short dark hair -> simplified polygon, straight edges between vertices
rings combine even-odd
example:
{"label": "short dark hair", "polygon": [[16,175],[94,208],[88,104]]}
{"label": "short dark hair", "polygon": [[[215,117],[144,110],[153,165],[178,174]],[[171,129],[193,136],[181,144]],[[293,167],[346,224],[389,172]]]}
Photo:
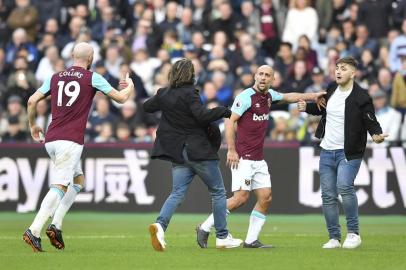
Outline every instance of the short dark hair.
{"label": "short dark hair", "polygon": [[282,46],[286,46],[290,48],[291,50],[293,47],[292,43],[288,42],[281,42],[280,44],[280,48]]}
{"label": "short dark hair", "polygon": [[356,70],[358,67],[358,61],[354,58],[350,56],[349,57],[345,57],[341,58],[336,61],[336,65],[341,64],[347,64],[355,68]]}
{"label": "short dark hair", "polygon": [[173,64],[170,71],[168,75],[168,79],[170,87],[174,88],[181,87],[181,86],[194,84],[195,73],[193,64],[191,60],[186,58],[182,58]]}

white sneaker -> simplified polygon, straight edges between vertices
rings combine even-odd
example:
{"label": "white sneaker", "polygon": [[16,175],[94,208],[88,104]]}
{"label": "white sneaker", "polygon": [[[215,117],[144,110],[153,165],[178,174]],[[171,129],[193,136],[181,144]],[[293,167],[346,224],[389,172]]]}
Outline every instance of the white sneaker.
{"label": "white sneaker", "polygon": [[352,249],[356,248],[361,245],[361,237],[358,235],[354,233],[348,233],[346,238],[343,244],[342,248]]}
{"label": "white sneaker", "polygon": [[166,246],[166,244],[164,240],[164,232],[162,227],[159,223],[156,223],[149,225],[149,230],[151,238],[151,242],[153,247],[156,251],[164,251]]}
{"label": "white sneaker", "polygon": [[339,248],[341,247],[340,242],[336,239],[330,239],[327,243],[323,244],[322,248],[327,249]]}
{"label": "white sneaker", "polygon": [[240,246],[243,242],[243,240],[239,239],[234,239],[231,234],[228,234],[226,238],[222,239],[218,238],[216,238],[216,248],[222,249],[223,248],[235,248]]}

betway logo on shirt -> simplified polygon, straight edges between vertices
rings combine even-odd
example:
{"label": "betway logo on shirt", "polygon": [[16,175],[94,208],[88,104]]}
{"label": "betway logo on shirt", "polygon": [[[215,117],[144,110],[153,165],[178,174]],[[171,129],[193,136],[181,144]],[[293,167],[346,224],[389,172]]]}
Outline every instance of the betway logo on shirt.
{"label": "betway logo on shirt", "polygon": [[264,121],[269,120],[269,114],[265,114],[265,113],[261,115],[258,115],[254,113],[253,116],[253,121]]}

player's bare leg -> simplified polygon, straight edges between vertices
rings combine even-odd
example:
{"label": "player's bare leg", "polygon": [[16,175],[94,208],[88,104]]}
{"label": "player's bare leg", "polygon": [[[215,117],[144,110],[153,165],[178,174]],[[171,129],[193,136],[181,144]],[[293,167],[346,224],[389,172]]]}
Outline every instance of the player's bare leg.
{"label": "player's bare leg", "polygon": [[23,235],[23,239],[27,244],[31,246],[34,252],[42,251],[41,240],[40,235],[43,227],[48,218],[52,216],[58,206],[64,195],[66,191],[66,187],[62,185],[57,184],[55,185],[51,185],[50,189],[47,194],[42,201],[40,209],[37,214],[33,222],[29,228],[25,231]]}
{"label": "player's bare leg", "polygon": [[[214,218],[213,214],[210,214],[208,218],[201,224],[196,227],[198,245],[202,248],[207,248],[207,243],[211,228],[214,226]],[[227,213],[228,213],[236,209],[237,209],[243,205],[248,201],[250,192],[246,190],[239,190],[234,192],[232,197],[228,199],[227,200]]]}
{"label": "player's bare leg", "polygon": [[70,184],[67,188],[65,195],[61,201],[55,212],[53,219],[51,223],[48,227],[46,233],[51,243],[55,248],[64,250],[65,246],[62,235],[62,225],[63,219],[66,214],[74,202],[77,195],[84,186],[85,179],[83,174],[77,176],[73,178],[74,185]]}
{"label": "player's bare leg", "polygon": [[272,200],[272,192],[271,188],[262,188],[254,190],[257,197],[257,202],[251,214],[250,218],[250,222],[248,230],[246,239],[244,243],[244,248],[267,248],[274,247],[271,245],[265,245],[261,243],[258,239],[259,234],[266,220],[266,216],[270,205]]}

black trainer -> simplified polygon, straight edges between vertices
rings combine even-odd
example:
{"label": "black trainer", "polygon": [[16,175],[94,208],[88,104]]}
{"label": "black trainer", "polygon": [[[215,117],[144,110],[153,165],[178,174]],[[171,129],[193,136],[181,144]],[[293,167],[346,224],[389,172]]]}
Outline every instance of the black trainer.
{"label": "black trainer", "polygon": [[24,232],[23,237],[23,239],[27,244],[31,246],[34,252],[43,252],[44,250],[42,249],[41,242],[41,238],[39,237],[35,237],[32,233],[30,229],[28,229]]}
{"label": "black trainer", "polygon": [[46,234],[50,240],[51,243],[55,248],[60,249],[64,249],[65,247],[62,235],[62,231],[57,229],[55,225],[54,224],[50,224],[47,229],[46,232]]}
{"label": "black trainer", "polygon": [[208,238],[210,233],[205,231],[202,229],[201,228],[201,224],[196,227],[197,241],[198,245],[202,248],[207,248],[208,246],[207,247]]}
{"label": "black trainer", "polygon": [[265,245],[260,242],[259,240],[256,240],[250,244],[248,244],[244,242],[243,247],[246,248],[273,248],[274,246],[270,244],[269,245]]}

